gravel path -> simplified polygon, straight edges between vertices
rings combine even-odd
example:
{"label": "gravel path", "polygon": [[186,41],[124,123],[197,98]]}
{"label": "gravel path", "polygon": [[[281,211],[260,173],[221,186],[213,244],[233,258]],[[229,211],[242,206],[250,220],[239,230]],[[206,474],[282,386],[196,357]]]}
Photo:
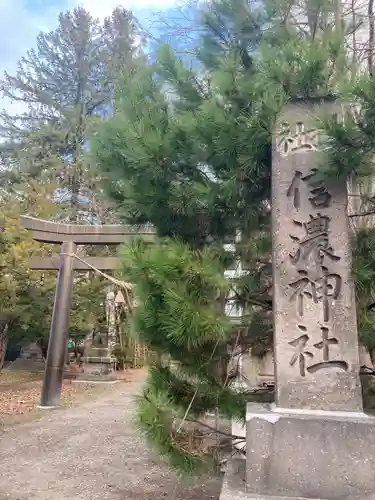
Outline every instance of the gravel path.
{"label": "gravel path", "polygon": [[111,385],[94,401],[90,401],[76,408],[63,409],[46,414],[42,419],[10,428],[0,435],[0,500],[166,500],[218,500],[220,488],[220,481],[215,479],[203,485],[188,488],[179,486],[175,476],[151,453],[147,449],[142,439],[130,424],[134,413],[133,397],[140,386],[140,381]]}

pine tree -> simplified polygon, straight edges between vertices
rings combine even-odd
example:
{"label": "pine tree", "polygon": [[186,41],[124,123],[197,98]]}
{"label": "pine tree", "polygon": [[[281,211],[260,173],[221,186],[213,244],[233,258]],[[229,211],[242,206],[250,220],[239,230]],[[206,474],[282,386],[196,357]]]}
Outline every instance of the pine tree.
{"label": "pine tree", "polygon": [[[297,4],[278,2],[254,5],[242,0],[217,0],[207,5],[197,26],[202,36],[197,48],[198,70],[187,69],[169,45],[161,47],[155,64],[144,66],[134,75],[124,76],[117,89],[114,118],[100,126],[90,142],[106,181],[108,191],[129,222],[137,224],[152,223],[159,238],[151,245],[138,242],[122,251],[124,275],[134,284],[139,303],[135,313],[133,328],[152,349],[174,361],[171,365],[164,356],[150,371],[147,387],[138,402],[138,421],[152,444],[178,469],[191,473],[213,464],[228,444],[228,435],[218,432],[218,440],[211,439],[213,430],[204,419],[207,412],[218,411],[222,417],[244,419],[249,392],[235,388],[227,368],[233,352],[255,346],[261,353],[272,346],[272,298],[270,220],[271,136],[279,112],[289,99],[319,96],[338,96],[341,82],[349,79],[345,48],[347,27],[336,28],[333,10],[322,2],[308,2],[303,13],[297,11]],[[241,307],[241,317],[233,323],[224,312],[228,295]],[[246,271],[230,281],[224,277],[225,271],[240,263]]]}
{"label": "pine tree", "polygon": [[87,220],[106,217],[98,200],[99,189],[97,176],[85,160],[87,130],[95,117],[105,116],[111,108],[114,84],[119,64],[130,72],[140,54],[137,38],[139,30],[131,12],[119,7],[101,24],[82,8],[77,8],[72,12],[60,13],[58,27],[51,33],[39,33],[36,49],[32,49],[21,59],[15,77],[7,74],[0,84],[0,89],[5,97],[25,105],[25,112],[16,116],[4,111],[0,114],[0,135],[8,141],[1,148],[8,161],[12,160],[14,164],[7,176],[25,172],[44,181],[48,178],[54,183],[58,179],[60,187],[56,195],[62,209],[62,217],[74,221]]}

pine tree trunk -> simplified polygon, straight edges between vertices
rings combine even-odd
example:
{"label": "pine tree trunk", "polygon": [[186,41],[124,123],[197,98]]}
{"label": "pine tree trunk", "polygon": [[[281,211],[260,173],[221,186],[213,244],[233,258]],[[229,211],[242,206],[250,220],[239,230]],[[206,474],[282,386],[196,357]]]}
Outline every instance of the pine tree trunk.
{"label": "pine tree trunk", "polygon": [[8,324],[4,324],[6,325],[3,325],[2,330],[0,334],[0,371],[1,371],[4,365],[6,352],[8,343]]}

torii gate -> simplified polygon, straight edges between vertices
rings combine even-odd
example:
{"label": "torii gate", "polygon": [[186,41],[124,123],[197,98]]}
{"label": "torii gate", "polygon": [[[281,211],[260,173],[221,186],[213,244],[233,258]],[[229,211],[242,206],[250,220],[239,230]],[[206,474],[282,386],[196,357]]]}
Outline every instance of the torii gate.
{"label": "torii gate", "polygon": [[117,268],[118,259],[114,257],[84,257],[85,262],[75,258],[77,245],[107,245],[116,246],[130,240],[136,236],[140,236],[147,241],[152,241],[155,232],[151,226],[145,226],[141,228],[123,225],[77,225],[51,222],[27,216],[21,216],[21,225],[32,233],[33,239],[38,242],[61,244],[61,251],[60,256],[42,257],[30,257],[30,267],[34,270],[59,270],[53,309],[45,371],[42,391],[40,407],[47,408],[59,406],[63,379],[66,345],[68,339],[69,319],[71,304],[74,271],[87,271],[94,268],[103,271],[113,270]]}

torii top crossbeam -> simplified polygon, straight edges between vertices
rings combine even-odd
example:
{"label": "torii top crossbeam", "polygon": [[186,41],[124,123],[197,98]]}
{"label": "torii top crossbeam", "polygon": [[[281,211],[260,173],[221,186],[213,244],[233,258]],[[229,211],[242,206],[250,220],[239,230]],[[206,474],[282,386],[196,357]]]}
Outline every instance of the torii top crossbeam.
{"label": "torii top crossbeam", "polygon": [[127,225],[81,225],[51,222],[27,216],[20,216],[21,225],[26,229],[31,231],[34,240],[46,243],[55,243],[72,242],[78,245],[120,245],[126,241],[127,237],[142,236],[142,239],[151,241],[155,235],[155,231],[153,227],[149,225],[140,227]]}

